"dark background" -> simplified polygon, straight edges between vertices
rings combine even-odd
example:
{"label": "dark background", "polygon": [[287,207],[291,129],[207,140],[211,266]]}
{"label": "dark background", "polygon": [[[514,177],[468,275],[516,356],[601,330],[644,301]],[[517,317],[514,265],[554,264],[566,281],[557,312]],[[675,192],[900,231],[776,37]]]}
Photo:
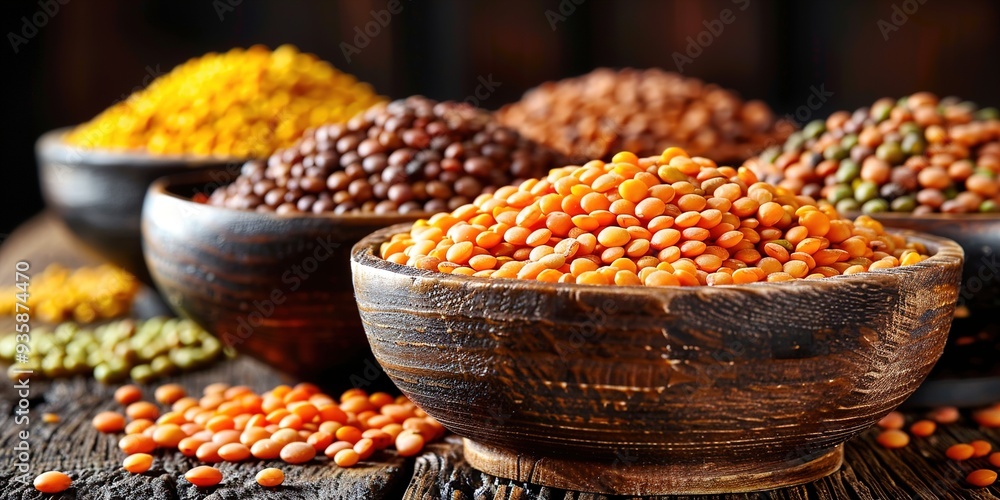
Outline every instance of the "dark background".
{"label": "dark background", "polygon": [[[812,117],[824,117],[835,110],[866,105],[883,96],[899,96],[921,90],[962,97],[984,105],[1000,106],[1000,2],[987,0],[785,1],[749,0],[674,1],[658,0],[490,0],[401,0],[403,10],[348,63],[340,43],[354,43],[356,30],[372,20],[370,11],[386,9],[387,0],[70,0],[58,9],[35,34],[13,51],[9,33],[21,34],[24,22],[43,10],[38,0],[3,0],[0,27],[6,42],[3,47],[3,201],[0,231],[4,235],[42,208],[33,150],[34,140],[46,130],[83,122],[140,86],[150,71],[164,73],[189,58],[238,46],[293,44],[374,85],[381,94],[394,98],[420,93],[436,99],[463,99],[472,95],[483,76],[501,84],[481,105],[493,109],[519,98],[524,91],[544,81],[582,74],[598,66],[660,67],[676,72],[675,57],[727,7],[736,17],[693,61],[683,66],[683,72],[739,91],[744,97],[765,99],[779,114],[794,113],[820,85],[833,94]],[[884,37],[878,22],[901,24]]]}

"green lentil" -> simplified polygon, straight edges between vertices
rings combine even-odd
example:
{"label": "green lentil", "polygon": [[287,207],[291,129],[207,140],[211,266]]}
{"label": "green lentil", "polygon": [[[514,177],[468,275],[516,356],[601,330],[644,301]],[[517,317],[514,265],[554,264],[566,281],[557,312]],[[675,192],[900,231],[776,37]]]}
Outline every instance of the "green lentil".
{"label": "green lentil", "polygon": [[30,351],[28,364],[14,364],[17,344],[14,334],[0,337],[0,362],[12,363],[8,373],[13,379],[18,377],[12,370],[30,368],[35,371],[34,376],[57,378],[81,375],[89,375],[104,383],[115,383],[130,377],[138,381],[147,382],[163,376],[208,365],[226,355],[220,342],[191,321],[158,317],[143,321],[120,320],[94,327],[82,327],[74,323],[63,323],[50,330],[42,328],[34,329],[29,343]]}

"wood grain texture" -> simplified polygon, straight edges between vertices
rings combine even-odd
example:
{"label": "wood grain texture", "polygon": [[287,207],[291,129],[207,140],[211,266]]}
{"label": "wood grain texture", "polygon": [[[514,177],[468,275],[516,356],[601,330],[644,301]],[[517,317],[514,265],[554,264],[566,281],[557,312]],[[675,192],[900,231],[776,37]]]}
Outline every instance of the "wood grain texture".
{"label": "wood grain texture", "polygon": [[[157,450],[152,470],[142,475],[131,475],[120,467],[125,455],[116,447],[121,434],[104,435],[94,430],[89,422],[96,413],[106,410],[122,411],[113,398],[114,388],[80,377],[55,383],[32,381],[30,422],[31,478],[44,470],[61,470],[71,475],[75,486],[62,495],[43,496],[15,481],[14,448],[18,442],[17,433],[27,427],[15,423],[12,412],[18,398],[8,383],[0,391],[0,464],[0,498],[85,498],[144,500],[209,498],[214,499],[315,499],[398,498],[407,484],[412,464],[387,452],[351,469],[340,469],[324,458],[305,465],[291,466],[280,461],[251,460],[240,464],[225,463],[218,466],[225,476],[219,487],[200,490],[183,479],[183,474],[199,463],[174,451]],[[217,381],[248,385],[260,392],[293,380],[247,357],[227,362],[210,369],[163,381],[180,382],[190,393],[199,394],[204,386]],[[280,487],[269,491],[257,485],[253,477],[261,468],[279,467],[286,473],[286,482]],[[62,422],[54,425],[42,423],[40,418],[43,411],[61,415]],[[151,395],[155,385],[143,386],[146,396]]]}
{"label": "wood grain texture", "polygon": [[[915,237],[937,254],[922,263],[880,272],[779,284],[665,289],[602,287],[474,278],[432,273],[383,261],[372,253],[391,234],[409,229],[402,225],[377,232],[355,246],[352,258],[356,297],[374,355],[401,391],[456,433],[486,446],[521,452],[537,467],[546,458],[591,462],[610,471],[617,465],[669,464],[685,473],[663,477],[648,493],[713,492],[710,479],[742,475],[755,487],[791,484],[817,476],[782,477],[768,484],[759,466],[766,463],[773,470],[795,467],[824,455],[874,423],[913,393],[942,352],[956,301],[963,251],[951,241],[927,236]],[[497,460],[475,460],[487,472],[525,479],[517,464]],[[604,493],[635,493],[614,479],[576,484],[576,488]],[[704,479],[701,487],[692,486],[692,476]]]}
{"label": "wood grain texture", "polygon": [[[9,385],[0,383],[0,470],[0,499],[122,499],[237,498],[254,500],[265,498],[328,498],[481,500],[610,500],[606,496],[551,488],[494,477],[472,469],[465,461],[460,438],[451,435],[446,442],[433,444],[419,457],[405,461],[402,465],[383,468],[386,461],[375,463],[366,475],[329,479],[338,469],[329,466],[310,469],[316,481],[328,484],[338,481],[336,488],[314,488],[307,485],[280,491],[286,496],[250,489],[250,472],[228,472],[244,479],[207,491],[181,488],[181,472],[157,471],[153,477],[129,478],[120,473],[120,454],[114,455],[113,440],[97,446],[88,426],[89,418],[106,403],[105,398],[76,397],[81,394],[106,395],[100,385],[76,379],[35,386],[31,404],[33,415],[54,410],[62,415],[64,430],[48,428],[36,418],[31,425],[33,437],[32,473],[37,474],[45,463],[71,472],[77,485],[62,496],[49,497],[12,483],[11,450],[22,427],[11,423],[11,410],[16,401]],[[987,465],[982,459],[959,464],[945,459],[942,452],[950,445],[982,438],[1000,446],[1000,431],[979,428],[965,414],[959,423],[941,427],[931,438],[915,439],[906,449],[886,450],[873,442],[878,430],[868,429],[845,445],[845,463],[839,471],[810,484],[758,493],[656,498],[731,500],[957,499],[992,500],[1000,499],[1000,484],[986,489],[969,489],[961,480],[969,471]],[[57,260],[67,265],[94,263],[77,248],[68,245],[52,218],[41,217],[15,232],[0,248],[0,277],[18,260],[30,257],[34,266]],[[246,359],[213,371],[187,375],[177,379],[189,388],[225,377],[232,382],[268,386],[273,381],[288,380],[272,369]],[[392,488],[372,488],[383,480],[382,469],[387,471]],[[921,413],[907,412],[908,422],[922,417]],[[259,463],[249,462],[234,469],[257,468]],[[174,464],[176,457],[160,457]]]}
{"label": "wood grain texture", "polygon": [[1000,248],[1000,214],[931,214],[916,216],[910,214],[888,213],[874,216],[886,226],[918,231],[952,239],[961,245],[966,253],[959,298],[960,314],[954,321],[945,353],[928,377],[928,382],[912,399],[913,404],[945,404],[965,406],[981,405],[990,401],[1000,390],[1000,313]]}
{"label": "wood grain texture", "polygon": [[141,253],[140,216],[144,196],[149,185],[159,177],[182,172],[213,172],[218,179],[229,179],[238,172],[243,160],[170,155],[156,156],[132,152],[90,151],[63,144],[62,137],[70,129],[59,129],[41,136],[36,145],[42,193],[47,207],[58,215],[81,241],[109,260],[123,267],[149,283],[149,276]]}
{"label": "wood grain texture", "polygon": [[157,287],[174,310],[220,336],[225,343],[287,371],[320,382],[341,363],[367,353],[367,344],[353,297],[349,258],[350,247],[370,232],[398,222],[416,220],[420,215],[355,216],[305,215],[286,216],[216,207],[194,202],[184,196],[209,180],[204,174],[166,179],[151,186],[143,211],[143,239],[145,255]]}

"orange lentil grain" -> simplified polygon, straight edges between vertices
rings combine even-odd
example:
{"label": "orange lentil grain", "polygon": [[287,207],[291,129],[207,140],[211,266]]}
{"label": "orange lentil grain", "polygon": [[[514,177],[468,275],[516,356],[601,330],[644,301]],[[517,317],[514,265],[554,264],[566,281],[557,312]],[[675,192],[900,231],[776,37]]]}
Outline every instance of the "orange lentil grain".
{"label": "orange lentil grain", "polygon": [[892,429],[883,431],[876,437],[876,441],[882,446],[886,448],[893,449],[902,448],[908,445],[910,441],[910,438],[904,431]]}
{"label": "orange lentil grain", "polygon": [[951,459],[957,461],[963,461],[972,458],[975,453],[975,448],[968,444],[961,443],[950,446],[946,451],[946,456]]}

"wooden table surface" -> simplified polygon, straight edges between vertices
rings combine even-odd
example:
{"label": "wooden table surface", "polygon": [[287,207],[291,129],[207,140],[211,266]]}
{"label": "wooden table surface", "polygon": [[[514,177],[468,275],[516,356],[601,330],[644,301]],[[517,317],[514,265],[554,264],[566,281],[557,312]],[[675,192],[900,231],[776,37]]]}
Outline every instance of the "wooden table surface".
{"label": "wooden table surface", "polygon": [[[404,459],[387,452],[350,469],[342,469],[322,459],[300,466],[254,460],[238,464],[221,464],[225,479],[218,487],[200,490],[181,478],[197,462],[174,451],[157,450],[153,469],[143,475],[132,475],[121,469],[122,453],[116,448],[119,436],[98,434],[90,425],[91,418],[100,411],[121,408],[112,400],[113,388],[79,377],[55,382],[31,380],[29,425],[17,424],[14,414],[20,399],[10,383],[0,388],[0,499],[68,498],[107,499],[355,499],[602,499],[607,497],[509,481],[477,472],[464,463],[460,439],[454,436],[428,447],[420,457]],[[983,458],[960,464],[946,459],[943,451],[952,444],[984,438],[1000,447],[1000,431],[977,427],[965,411],[959,423],[942,427],[930,438],[915,438],[907,448],[887,451],[875,443],[876,429],[870,430],[846,444],[845,464],[837,473],[810,484],[759,493],[699,497],[722,499],[915,499],[947,498],[1000,499],[1000,485],[984,489],[967,488],[963,479],[970,470],[989,466]],[[97,262],[94,256],[83,253],[50,217],[35,218],[14,234],[0,248],[0,285],[13,282],[13,263],[26,258],[38,272],[49,262],[79,265]],[[279,383],[293,382],[278,371],[244,356],[204,370],[163,380],[177,382],[194,392],[213,382],[248,385],[261,392]],[[62,470],[73,477],[73,487],[60,495],[46,496],[19,482],[15,464],[20,431],[30,431],[30,478],[46,470]],[[284,485],[271,491],[260,488],[253,480],[254,473],[267,466],[281,467],[287,475]],[[330,389],[343,390],[352,387],[349,369],[340,382],[329,382]],[[57,413],[63,420],[56,425],[41,422],[42,413]],[[918,412],[907,412],[908,423],[921,416]],[[11,322],[3,321],[0,326],[9,332]],[[150,395],[154,386],[144,387]]]}

